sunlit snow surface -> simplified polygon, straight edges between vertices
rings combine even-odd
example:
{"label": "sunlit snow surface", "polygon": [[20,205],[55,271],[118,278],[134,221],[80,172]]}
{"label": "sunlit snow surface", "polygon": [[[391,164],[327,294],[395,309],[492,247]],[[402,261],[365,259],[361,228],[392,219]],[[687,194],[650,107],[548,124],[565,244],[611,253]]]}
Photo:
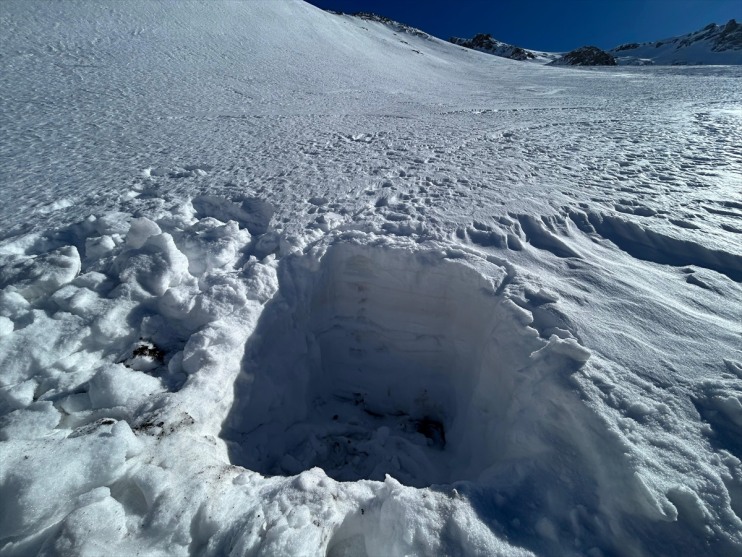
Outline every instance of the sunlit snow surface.
{"label": "sunlit snow surface", "polygon": [[591,555],[742,555],[742,68],[729,67],[574,70],[547,68],[500,59],[368,21],[328,14],[299,1],[238,3],[94,2],[5,2],[0,5],[0,289],[0,555]]}

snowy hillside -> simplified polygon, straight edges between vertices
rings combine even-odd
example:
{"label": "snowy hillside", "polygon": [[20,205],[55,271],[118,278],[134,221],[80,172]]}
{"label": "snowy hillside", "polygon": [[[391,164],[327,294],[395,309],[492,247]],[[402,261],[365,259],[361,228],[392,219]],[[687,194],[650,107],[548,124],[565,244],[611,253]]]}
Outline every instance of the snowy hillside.
{"label": "snowy hillside", "polygon": [[698,31],[684,35],[647,43],[630,43],[618,46],[610,51],[621,65],[705,65],[742,64],[742,26],[733,19],[723,25],[710,24]]}
{"label": "snowy hillside", "polygon": [[0,5],[0,192],[0,538],[0,556],[51,555],[437,555],[742,556],[742,110],[741,67],[565,69],[492,57],[372,19],[326,13],[298,0],[173,2],[64,0],[57,2],[5,2]]}

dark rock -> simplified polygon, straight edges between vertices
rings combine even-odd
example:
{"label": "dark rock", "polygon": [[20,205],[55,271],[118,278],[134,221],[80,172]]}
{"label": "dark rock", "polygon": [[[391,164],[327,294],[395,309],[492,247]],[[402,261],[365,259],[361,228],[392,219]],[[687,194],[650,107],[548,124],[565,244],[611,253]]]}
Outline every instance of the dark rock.
{"label": "dark rock", "polygon": [[364,20],[378,22],[388,26],[399,32],[402,32],[423,38],[429,38],[430,35],[418,29],[408,25],[371,12],[358,12],[351,15]]}
{"label": "dark rock", "polygon": [[628,43],[620,45],[612,50],[615,52],[618,52],[626,50],[630,50],[638,48],[641,46],[639,43]]}
{"label": "dark rock", "polygon": [[550,63],[550,65],[590,66],[617,66],[616,59],[610,54],[594,46],[585,46],[574,50],[566,54],[561,58]]}
{"label": "dark rock", "polygon": [[511,52],[510,58],[518,60],[524,61],[528,59],[533,59],[536,57],[532,53],[527,51],[522,48],[518,47],[513,47],[512,54]]}
{"label": "dark rock", "polygon": [[714,42],[713,51],[717,52],[729,50],[742,50],[742,26],[733,19],[731,19],[723,28]]}
{"label": "dark rock", "polygon": [[470,39],[465,39],[453,37],[449,39],[449,42],[467,48],[506,58],[523,61],[536,58],[533,53],[522,48],[505,43],[497,40],[488,34],[478,34]]}

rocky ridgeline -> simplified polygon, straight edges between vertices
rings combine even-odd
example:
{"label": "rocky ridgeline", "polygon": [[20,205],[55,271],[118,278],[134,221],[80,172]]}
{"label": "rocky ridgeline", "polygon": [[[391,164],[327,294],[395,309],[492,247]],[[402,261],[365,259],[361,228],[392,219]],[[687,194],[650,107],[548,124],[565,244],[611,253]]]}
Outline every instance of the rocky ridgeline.
{"label": "rocky ridgeline", "polygon": [[454,37],[449,38],[449,42],[467,48],[480,51],[498,56],[523,61],[536,58],[534,54],[520,47],[508,44],[497,40],[488,34],[478,34],[470,39],[466,39]]}
{"label": "rocky ridgeline", "polygon": [[488,34],[478,34],[469,39],[453,37],[448,40],[453,44],[502,57],[518,60],[533,60],[551,65],[564,66],[608,66],[623,65],[732,64],[742,64],[742,25],[733,19],[723,25],[711,24],[697,31],[683,35],[657,41],[640,43],[636,42],[622,44],[606,52],[594,46],[584,46],[564,54],[533,51],[498,41]]}
{"label": "rocky ridgeline", "polygon": [[391,19],[371,12],[366,12],[346,13],[341,11],[327,10],[330,13],[337,15],[349,15],[363,20],[381,23],[390,27],[396,31],[405,33],[423,38],[429,38],[430,35],[418,29],[403,23]]}
{"label": "rocky ridgeline", "polygon": [[707,42],[712,52],[721,52],[742,50],[742,25],[732,19],[722,26],[712,23],[698,31],[681,36],[648,43],[632,43],[622,44],[609,52],[626,54],[641,48],[650,47],[657,49],[664,47],[670,47],[677,51],[702,42]]}
{"label": "rocky ridgeline", "polygon": [[717,37],[715,37],[713,50],[717,52],[728,50],[742,50],[742,24],[737,23],[736,20],[732,19],[722,28]]}

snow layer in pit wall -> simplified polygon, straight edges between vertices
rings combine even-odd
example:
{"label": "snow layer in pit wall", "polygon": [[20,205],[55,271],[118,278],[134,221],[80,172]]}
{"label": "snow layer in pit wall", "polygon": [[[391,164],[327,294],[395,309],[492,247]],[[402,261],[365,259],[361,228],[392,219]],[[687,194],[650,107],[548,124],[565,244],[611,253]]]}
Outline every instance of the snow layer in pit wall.
{"label": "snow layer in pit wall", "polygon": [[2,13],[0,92],[5,134],[0,135],[4,203],[0,208],[0,554],[299,555],[605,555],[740,555],[742,474],[740,333],[742,257],[739,192],[742,101],[736,68],[635,68],[579,72],[501,60],[373,22],[324,13],[298,1],[229,3],[8,3]]}

